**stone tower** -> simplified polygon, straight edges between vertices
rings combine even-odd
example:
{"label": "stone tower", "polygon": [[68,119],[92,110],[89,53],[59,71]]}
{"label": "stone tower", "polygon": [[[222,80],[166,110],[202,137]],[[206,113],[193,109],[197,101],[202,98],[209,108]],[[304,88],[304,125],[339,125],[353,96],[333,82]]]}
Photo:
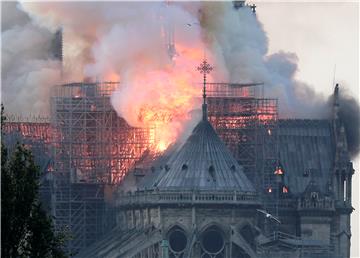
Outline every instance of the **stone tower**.
{"label": "stone tower", "polygon": [[350,240],[351,236],[350,225],[350,215],[353,210],[351,201],[352,199],[351,193],[352,185],[352,176],[354,172],[353,166],[348,151],[346,133],[343,123],[339,115],[339,110],[340,106],[339,101],[339,86],[337,83],[334,92],[333,119],[333,129],[335,141],[335,153],[333,175],[334,198],[335,200],[336,213],[334,217],[334,238],[336,242],[336,253],[342,257],[350,257]]}

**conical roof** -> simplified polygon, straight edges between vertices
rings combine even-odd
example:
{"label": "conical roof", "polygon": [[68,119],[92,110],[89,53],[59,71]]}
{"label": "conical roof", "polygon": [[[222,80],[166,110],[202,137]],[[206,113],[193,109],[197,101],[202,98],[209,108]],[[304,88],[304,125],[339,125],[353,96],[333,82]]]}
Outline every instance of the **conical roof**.
{"label": "conical roof", "polygon": [[144,185],[147,189],[152,188],[163,190],[211,190],[228,191],[255,192],[254,188],[243,172],[243,168],[239,165],[225,145],[218,136],[209,122],[204,118],[194,129],[191,135],[180,149],[171,156],[165,165],[164,164],[160,172],[146,180]]}

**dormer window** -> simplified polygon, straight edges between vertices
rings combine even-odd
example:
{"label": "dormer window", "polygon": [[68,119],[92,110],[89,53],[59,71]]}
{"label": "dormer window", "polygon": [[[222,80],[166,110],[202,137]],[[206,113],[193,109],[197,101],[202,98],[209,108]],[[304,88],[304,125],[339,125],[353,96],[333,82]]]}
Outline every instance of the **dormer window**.
{"label": "dormer window", "polygon": [[169,171],[170,170],[170,166],[166,164],[165,167],[165,171]]}
{"label": "dormer window", "polygon": [[309,177],[310,172],[309,169],[305,170],[303,173],[303,177]]}
{"label": "dormer window", "polygon": [[282,187],[282,192],[284,193],[288,193],[288,188],[285,186]]}
{"label": "dormer window", "polygon": [[208,171],[214,182],[216,181],[215,174],[215,169],[213,165],[210,165],[209,169],[208,170]]}
{"label": "dormer window", "polygon": [[279,166],[277,166],[274,173],[276,175],[283,175],[284,173],[283,169]]}
{"label": "dormer window", "polygon": [[189,167],[185,164],[183,164],[181,170],[187,170],[188,168]]}
{"label": "dormer window", "polygon": [[214,166],[212,164],[209,168],[209,172],[210,174],[215,172]]}

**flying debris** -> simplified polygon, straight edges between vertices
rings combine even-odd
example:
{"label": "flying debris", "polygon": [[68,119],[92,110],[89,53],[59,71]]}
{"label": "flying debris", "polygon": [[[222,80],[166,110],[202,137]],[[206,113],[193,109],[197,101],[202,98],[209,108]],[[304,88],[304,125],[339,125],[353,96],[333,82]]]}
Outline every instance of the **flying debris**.
{"label": "flying debris", "polygon": [[200,23],[196,22],[192,22],[194,23],[186,23],[186,25],[190,27],[194,25],[200,25]]}
{"label": "flying debris", "polygon": [[276,217],[264,210],[258,209],[256,210],[259,212],[265,214],[266,218],[272,219],[279,223],[280,224],[281,224],[280,220]]}

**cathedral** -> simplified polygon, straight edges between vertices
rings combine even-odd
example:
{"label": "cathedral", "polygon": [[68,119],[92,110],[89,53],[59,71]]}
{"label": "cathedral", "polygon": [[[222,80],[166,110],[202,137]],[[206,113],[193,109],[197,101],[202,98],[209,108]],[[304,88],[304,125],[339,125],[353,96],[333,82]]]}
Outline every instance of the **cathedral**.
{"label": "cathedral", "polygon": [[[275,58],[259,66],[247,62],[252,59],[267,59],[265,48],[268,39],[256,17],[256,5],[237,0],[226,6],[218,5],[196,8],[196,12],[184,18],[169,17],[173,14],[183,14],[185,5],[179,9],[168,1],[156,11],[156,30],[159,35],[141,19],[137,9],[117,9],[112,4],[107,6],[104,18],[110,24],[108,29],[88,23],[71,28],[65,23],[64,32],[81,29],[77,34],[87,40],[94,37],[82,32],[113,33],[134,23],[134,34],[139,32],[141,47],[123,60],[149,60],[137,52],[149,51],[155,64],[162,55],[158,50],[167,47],[165,57],[173,69],[178,55],[175,42],[175,29],[185,30],[189,37],[199,30],[199,37],[207,30],[211,39],[213,31],[219,29],[219,41],[215,41],[216,52],[228,51],[223,65],[236,76],[228,82],[207,82],[207,76],[213,69],[205,59],[197,69],[203,77],[202,96],[191,96],[191,109],[184,105],[184,116],[199,116],[191,131],[179,136],[178,141],[158,151],[157,129],[171,122],[182,123],[174,114],[179,104],[173,106],[164,122],[157,106],[149,106],[154,115],[149,124],[131,125],[125,116],[129,113],[140,118],[141,114],[131,110],[140,96],[126,92],[119,100],[129,102],[123,113],[117,112],[113,102],[114,92],[122,87],[115,77],[104,81],[89,76],[78,82],[66,82],[71,65],[66,69],[64,45],[71,47],[72,37],[63,37],[63,29],[59,27],[49,44],[50,57],[61,64],[59,73],[63,84],[52,86],[47,100],[50,106],[48,117],[23,117],[17,114],[6,114],[6,121],[2,124],[3,139],[10,153],[19,142],[30,149],[40,170],[40,202],[53,219],[55,230],[70,232],[71,238],[65,244],[65,248],[77,258],[327,258],[349,258],[351,245],[352,177],[355,172],[351,161],[359,151],[358,140],[358,120],[354,121],[359,109],[352,109],[340,86],[336,85],[327,106],[328,115],[321,118],[296,118],[291,112],[314,109],[304,106],[312,101],[301,101],[296,110],[287,110],[286,101],[290,102],[297,92],[284,92],[277,84],[285,84],[280,71],[267,68],[264,74],[258,72],[279,61]],[[238,25],[216,18],[233,9],[244,15]],[[95,55],[95,45],[119,57],[123,53],[114,40],[115,51],[102,46],[97,40],[88,46]],[[198,78],[184,69],[189,80],[188,84],[195,93]],[[89,8],[72,10],[75,22],[80,17],[92,17],[95,13],[78,14]],[[159,76],[164,86],[161,90],[165,99],[175,91]],[[132,70],[138,63],[120,61],[123,72]],[[128,50],[134,43],[126,35],[120,35]],[[145,77],[140,89],[150,88],[153,82]],[[153,52],[147,37],[158,35]],[[251,76],[243,75],[243,70],[255,68]],[[249,53],[245,50],[253,45],[261,49]],[[187,44],[191,50],[198,40],[190,40]],[[184,66],[191,69],[193,56],[190,63],[184,62]],[[283,107],[281,114],[290,118],[279,117],[279,106]],[[103,39],[112,39],[112,34],[104,34]],[[101,13],[101,9],[90,7],[91,11]],[[280,63],[288,69],[292,62]],[[147,107],[147,101],[139,104],[139,108]],[[231,61],[236,59],[242,61],[234,66]],[[144,94],[151,102],[155,96]],[[230,33],[222,42],[223,33]],[[124,17],[116,10],[124,10]],[[252,81],[265,79],[265,83]],[[142,74],[131,71],[141,78]],[[298,112],[305,117],[307,112]],[[196,50],[201,53],[200,44]],[[154,86],[153,91],[161,92]],[[139,2],[137,8],[145,4]]]}
{"label": "cathedral", "polygon": [[[335,87],[333,102],[332,118],[327,120],[285,120],[279,119],[277,131],[278,145],[275,162],[271,163],[270,183],[263,176],[246,171],[247,164],[234,157],[238,154],[230,149],[233,144],[225,144],[227,137],[220,137],[221,132],[211,119],[211,97],[206,94],[206,75],[210,66],[204,61],[200,69],[204,74],[202,118],[184,143],[167,151],[162,155],[150,160],[144,160],[129,173],[117,189],[112,199],[115,207],[116,225],[98,241],[79,253],[77,257],[126,258],[226,258],[282,257],[331,258],[350,257],[350,216],[353,210],[351,203],[351,180],[354,172],[347,148],[346,132],[339,115],[339,85]],[[234,142],[237,147],[242,142]]]}

